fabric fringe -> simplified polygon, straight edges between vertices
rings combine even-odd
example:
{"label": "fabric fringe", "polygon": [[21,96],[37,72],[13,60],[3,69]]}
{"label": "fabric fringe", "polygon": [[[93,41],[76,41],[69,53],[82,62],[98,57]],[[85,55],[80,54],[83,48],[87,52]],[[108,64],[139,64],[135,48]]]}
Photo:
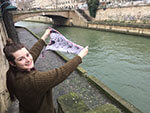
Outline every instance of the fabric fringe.
{"label": "fabric fringe", "polygon": [[4,113],[8,110],[8,106],[9,107],[11,103],[8,91],[6,90],[1,93],[0,94],[0,113]]}

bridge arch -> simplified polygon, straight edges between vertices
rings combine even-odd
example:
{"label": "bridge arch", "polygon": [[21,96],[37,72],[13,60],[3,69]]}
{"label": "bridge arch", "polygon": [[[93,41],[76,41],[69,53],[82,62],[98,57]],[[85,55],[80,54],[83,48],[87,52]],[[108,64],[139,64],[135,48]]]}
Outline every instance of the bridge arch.
{"label": "bridge arch", "polygon": [[18,11],[13,13],[13,18],[14,22],[16,22],[26,19],[30,17],[40,16],[44,16],[47,17],[52,18],[54,24],[57,25],[62,25],[66,23],[69,18],[69,11],[65,10],[63,11]]}

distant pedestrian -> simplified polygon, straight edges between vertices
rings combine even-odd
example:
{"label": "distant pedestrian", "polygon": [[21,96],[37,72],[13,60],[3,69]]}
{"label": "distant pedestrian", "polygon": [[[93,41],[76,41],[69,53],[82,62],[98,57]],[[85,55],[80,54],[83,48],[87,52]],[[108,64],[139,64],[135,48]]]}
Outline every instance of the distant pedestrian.
{"label": "distant pedestrian", "polygon": [[87,55],[88,51],[87,47],[82,50],[79,54],[72,59],[70,60],[62,66],[61,67],[43,72],[39,71],[34,68],[34,63],[40,54],[41,51],[46,42],[43,42],[47,39],[50,34],[51,29],[47,29],[41,38],[33,46],[30,50],[26,49],[24,45],[7,40],[7,43],[3,50],[8,61],[10,65],[9,69],[7,72],[7,87],[10,94],[10,97],[11,101],[15,101],[17,98],[19,101],[19,113],[55,113],[55,110],[53,105],[52,92],[52,88],[53,88],[60,83],[66,79],[76,68],[82,61],[82,58]]}

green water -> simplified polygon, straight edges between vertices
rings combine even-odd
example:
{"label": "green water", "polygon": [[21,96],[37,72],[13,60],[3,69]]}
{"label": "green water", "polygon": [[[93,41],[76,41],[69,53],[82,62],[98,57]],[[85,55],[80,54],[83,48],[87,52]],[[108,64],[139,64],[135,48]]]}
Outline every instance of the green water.
{"label": "green water", "polygon": [[[59,31],[72,41],[83,46],[89,45],[89,53],[84,59],[82,64],[80,65],[87,71],[89,75],[94,75],[106,85],[118,94],[123,98],[132,104],[139,109],[144,113],[150,113],[150,58],[150,39],[142,37],[136,36],[126,35],[107,32],[91,30],[79,28],[67,27],[62,27],[58,28],[55,28]],[[33,31],[33,32],[37,33],[41,36],[43,32],[49,25],[45,24],[37,23],[18,22],[17,25],[22,25],[27,27]],[[70,58],[73,55],[69,55]]]}

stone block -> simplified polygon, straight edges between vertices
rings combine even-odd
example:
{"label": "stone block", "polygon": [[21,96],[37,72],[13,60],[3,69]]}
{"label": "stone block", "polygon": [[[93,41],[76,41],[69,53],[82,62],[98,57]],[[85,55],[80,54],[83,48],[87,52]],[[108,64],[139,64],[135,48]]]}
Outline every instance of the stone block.
{"label": "stone block", "polygon": [[71,93],[61,96],[57,99],[58,105],[58,113],[83,113],[89,110],[88,106],[84,103],[82,99],[75,93],[71,92]]}

